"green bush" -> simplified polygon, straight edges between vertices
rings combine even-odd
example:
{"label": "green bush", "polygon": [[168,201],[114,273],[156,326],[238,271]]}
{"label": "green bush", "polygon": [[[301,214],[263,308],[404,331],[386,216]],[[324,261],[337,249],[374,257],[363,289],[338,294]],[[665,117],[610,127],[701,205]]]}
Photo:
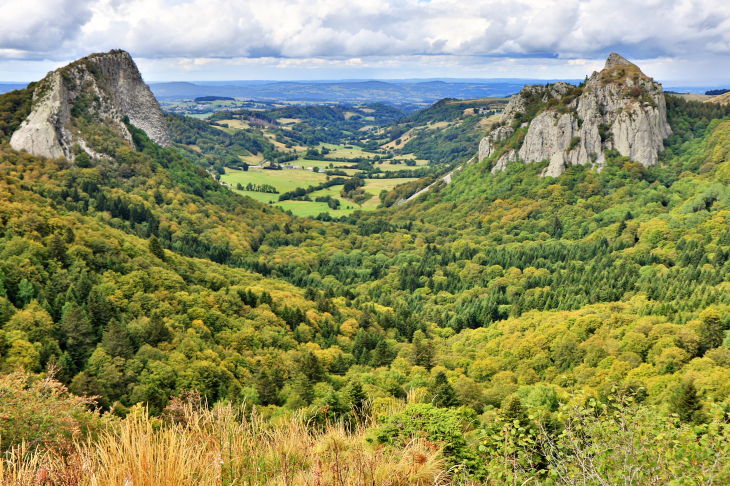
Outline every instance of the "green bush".
{"label": "green bush", "polygon": [[477,468],[476,456],[465,437],[465,433],[472,428],[476,418],[475,412],[465,407],[447,409],[443,408],[438,408],[430,404],[414,404],[408,406],[404,411],[388,417],[385,422],[376,432],[377,441],[382,444],[386,444],[402,447],[414,438],[424,438],[429,441],[437,443],[443,448],[443,453],[447,463],[451,466],[462,464],[473,470]]}

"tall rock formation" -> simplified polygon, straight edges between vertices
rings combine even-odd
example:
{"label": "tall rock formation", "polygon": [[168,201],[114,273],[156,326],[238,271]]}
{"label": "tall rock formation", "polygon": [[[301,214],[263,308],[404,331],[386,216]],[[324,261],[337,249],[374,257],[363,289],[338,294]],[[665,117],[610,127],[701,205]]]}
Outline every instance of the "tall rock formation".
{"label": "tall rock formation", "polygon": [[31,113],[11,138],[10,145],[17,150],[23,149],[34,155],[55,158],[61,157],[74,158],[73,146],[77,144],[92,157],[103,157],[93,149],[75,124],[75,118],[87,115],[90,120],[102,123],[118,131],[134,147],[131,135],[124,122],[125,115],[133,125],[142,130],[155,142],[163,146],[171,145],[164,116],[157,101],[143,80],[134,62],[129,54],[119,49],[107,53],[91,55],[48,74],[39,84],[33,95],[33,107]]}
{"label": "tall rock formation", "polygon": [[493,168],[493,172],[504,169],[507,161],[520,159],[527,163],[550,161],[542,175],[557,177],[571,164],[589,164],[600,168],[605,160],[605,151],[613,149],[646,166],[655,165],[663,148],[663,140],[672,133],[666,118],[666,106],[662,86],[644,75],[638,67],[617,54],[611,53],[601,73],[594,72],[582,88],[563,83],[543,86],[527,86],[511,99],[502,117],[501,126],[487,135],[480,146],[479,160],[489,156],[499,148],[494,142],[503,138],[500,130],[529,127],[519,148],[503,153]]}

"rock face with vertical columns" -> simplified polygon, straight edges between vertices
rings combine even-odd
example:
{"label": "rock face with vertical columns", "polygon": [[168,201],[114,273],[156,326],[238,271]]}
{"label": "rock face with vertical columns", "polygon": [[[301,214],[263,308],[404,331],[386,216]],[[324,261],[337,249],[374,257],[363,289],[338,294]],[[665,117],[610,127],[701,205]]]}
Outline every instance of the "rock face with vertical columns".
{"label": "rock face with vertical columns", "polygon": [[102,157],[106,155],[96,152],[85,139],[74,121],[83,116],[87,123],[99,123],[119,132],[134,147],[131,135],[125,123],[125,117],[136,127],[142,130],[156,143],[163,146],[171,145],[164,116],[158,102],[142,79],[141,75],[130,55],[123,51],[115,50],[108,53],[91,55],[48,74],[38,85],[33,95],[33,105],[31,113],[12,136],[10,143],[15,150],[24,150],[36,156],[74,158],[74,144],[93,157]]}

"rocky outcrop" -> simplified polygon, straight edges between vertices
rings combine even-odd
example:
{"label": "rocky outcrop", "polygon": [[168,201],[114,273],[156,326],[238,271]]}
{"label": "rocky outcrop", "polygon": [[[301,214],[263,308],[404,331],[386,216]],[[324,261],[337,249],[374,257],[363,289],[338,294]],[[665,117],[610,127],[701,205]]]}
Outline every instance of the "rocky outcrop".
{"label": "rocky outcrop", "polygon": [[143,80],[131,56],[123,51],[112,51],[105,54],[96,54],[80,60],[51,73],[40,82],[33,95],[33,107],[30,114],[11,138],[11,146],[17,150],[25,150],[34,155],[52,158],[64,157],[74,159],[73,146],[77,145],[91,156],[96,158],[106,156],[93,150],[80,131],[74,127],[74,117],[90,115],[91,119],[117,130],[134,147],[131,136],[124,122],[125,115],[132,124],[144,131],[155,142],[164,146],[171,145],[164,116],[158,103]]}
{"label": "rocky outcrop", "polygon": [[518,160],[518,155],[516,150],[511,150],[504,153],[497,161],[492,168],[491,171],[494,174],[499,171],[504,171],[506,168],[508,163],[513,162]]}
{"label": "rocky outcrop", "polygon": [[[557,177],[571,164],[588,164],[599,168],[605,163],[605,151],[614,149],[623,155],[646,166],[655,165],[663,148],[663,140],[672,133],[666,118],[666,106],[662,86],[644,75],[638,67],[613,52],[600,73],[594,72],[581,89],[563,82],[544,86],[527,86],[517,95],[513,97],[504,112],[502,123],[514,127],[523,126],[529,121],[529,127],[517,156],[526,163],[550,161],[542,175]],[[489,132],[480,145],[480,154],[493,154],[494,132]],[[503,154],[492,170],[503,170],[506,165]]]}
{"label": "rocky outcrop", "polygon": [[489,132],[481,141],[479,147],[478,157],[477,161],[480,162],[486,158],[490,157],[495,152],[496,148],[495,144],[510,137],[514,133],[514,129],[505,126],[501,126]]}

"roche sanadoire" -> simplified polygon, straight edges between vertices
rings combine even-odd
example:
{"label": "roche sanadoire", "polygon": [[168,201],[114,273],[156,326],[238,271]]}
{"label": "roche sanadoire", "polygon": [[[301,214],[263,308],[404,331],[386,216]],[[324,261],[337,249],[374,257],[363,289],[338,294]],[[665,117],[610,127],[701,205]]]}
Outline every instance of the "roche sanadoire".
{"label": "roche sanadoire", "polygon": [[[659,154],[663,151],[663,140],[672,134],[666,116],[666,103],[661,85],[642,73],[638,67],[614,52],[609,57],[602,71],[593,73],[580,88],[561,81],[555,84],[527,86],[510,100],[497,127],[490,131],[480,143],[478,162],[500,151],[501,156],[493,163],[492,172],[504,169],[509,161],[521,160],[526,163],[550,161],[542,175],[557,177],[571,164],[588,164],[599,169],[605,163],[605,151],[613,150],[648,167],[657,163]],[[510,137],[521,128],[527,128],[519,148],[502,150],[499,142]]]}

